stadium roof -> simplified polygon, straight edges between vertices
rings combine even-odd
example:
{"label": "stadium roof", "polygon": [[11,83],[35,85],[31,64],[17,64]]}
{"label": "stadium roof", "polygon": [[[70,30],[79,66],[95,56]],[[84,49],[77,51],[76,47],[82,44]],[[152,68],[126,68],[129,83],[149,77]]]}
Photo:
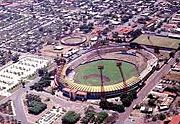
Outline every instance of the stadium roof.
{"label": "stadium roof", "polygon": [[[69,88],[79,90],[77,91],[90,92],[101,92],[101,86],[90,86],[76,83],[72,80],[66,80],[67,85],[68,83]],[[124,89],[125,88],[123,82],[119,82],[119,83],[111,85],[104,86],[104,91],[107,92],[115,91]],[[126,81],[127,86],[129,87],[134,85],[138,83],[140,80],[138,77],[133,77],[127,80]]]}

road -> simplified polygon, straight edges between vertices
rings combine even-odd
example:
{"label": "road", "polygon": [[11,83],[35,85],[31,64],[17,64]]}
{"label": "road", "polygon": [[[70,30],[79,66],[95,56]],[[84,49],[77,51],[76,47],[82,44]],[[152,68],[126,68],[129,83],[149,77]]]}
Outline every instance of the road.
{"label": "road", "polygon": [[[21,98],[22,98],[22,95],[26,93],[26,92],[30,90],[29,86],[30,86],[39,81],[41,77],[37,77],[25,85],[25,88],[22,88],[22,87],[17,90],[13,93],[12,94],[11,96],[7,97],[0,101],[0,104],[4,103],[9,100],[12,100],[14,105],[16,115],[13,117],[16,118],[18,121],[19,119],[22,123],[23,124],[29,124],[26,118],[23,108],[22,102],[23,102]],[[48,70],[51,71],[55,68],[53,67],[52,67]],[[0,115],[4,115],[3,116],[5,115],[1,114]]]}
{"label": "road", "polygon": [[16,116],[15,114],[15,118],[18,120],[21,120],[22,124],[28,124],[24,111],[23,112],[22,100],[21,98],[24,93],[29,90],[29,86],[30,86],[36,82],[38,82],[40,78],[41,77],[38,77],[36,78],[32,81],[27,84],[26,84],[25,88],[20,88],[11,95],[12,96],[7,97],[0,101],[0,104],[4,103],[9,100],[12,100],[14,105]]}
{"label": "road", "polygon": [[143,101],[143,100],[147,95],[153,88],[157,83],[158,85],[158,83],[162,77],[168,73],[171,67],[171,65],[175,63],[175,59],[177,57],[179,57],[179,52],[177,52],[175,56],[175,58],[172,58],[169,59],[168,64],[164,65],[160,70],[153,73],[148,79],[145,83],[147,84],[138,92],[138,98],[133,101],[130,107],[126,108],[125,112],[120,114],[116,124],[128,124],[126,123],[125,122],[125,121],[129,116],[133,109],[133,106]]}

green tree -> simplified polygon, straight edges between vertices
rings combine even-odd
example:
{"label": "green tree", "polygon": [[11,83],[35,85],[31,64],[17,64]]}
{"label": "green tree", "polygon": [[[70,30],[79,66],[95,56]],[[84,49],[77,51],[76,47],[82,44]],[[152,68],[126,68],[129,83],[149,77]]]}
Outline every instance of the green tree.
{"label": "green tree", "polygon": [[104,101],[100,101],[99,106],[100,104],[100,108],[105,109],[112,109],[113,105],[113,103],[112,102]]}
{"label": "green tree", "polygon": [[165,114],[161,113],[160,113],[158,117],[160,121],[161,120],[164,120],[166,118]]}
{"label": "green tree", "polygon": [[102,112],[98,113],[95,123],[95,124],[99,124],[103,123],[103,122],[108,116],[109,115],[105,112]]}
{"label": "green tree", "polygon": [[129,94],[134,98],[132,99],[135,99],[137,98],[137,91],[136,90],[132,90],[132,92],[131,90]]}
{"label": "green tree", "polygon": [[152,121],[156,121],[157,120],[156,116],[153,116],[152,119]]}
{"label": "green tree", "polygon": [[151,93],[150,95],[149,93],[148,98],[153,99],[154,99],[154,97]]}
{"label": "green tree", "polygon": [[179,61],[179,58],[176,58],[175,62],[176,60],[176,63],[179,63],[180,59]]}
{"label": "green tree", "polygon": [[120,98],[123,99],[128,97],[128,94],[124,92],[120,94]]}
{"label": "green tree", "polygon": [[148,105],[151,106],[155,106],[155,101],[157,100],[153,99],[149,99],[148,101]]}
{"label": "green tree", "polygon": [[173,51],[169,53],[169,57],[172,58],[174,58],[175,54],[175,52]]}
{"label": "green tree", "polygon": [[130,106],[132,101],[128,98],[125,98],[121,100],[123,105],[126,107],[129,107]]}
{"label": "green tree", "polygon": [[23,88],[25,88],[25,81],[24,80],[20,80],[20,82]]}
{"label": "green tree", "polygon": [[37,115],[43,111],[47,108],[47,105],[46,104],[41,102],[42,101],[38,101],[32,100],[34,101],[29,101],[28,104],[28,113]]}
{"label": "green tree", "polygon": [[84,117],[81,119],[81,123],[84,124],[88,124],[88,123],[93,121],[95,118],[95,112],[89,112],[87,113],[86,113]]}
{"label": "green tree", "polygon": [[116,106],[116,111],[120,112],[124,112],[125,110],[124,106],[120,104],[116,105],[117,107]]}
{"label": "green tree", "polygon": [[68,111],[62,118],[62,123],[65,124],[75,124],[80,118],[80,114],[78,114],[74,111]]}

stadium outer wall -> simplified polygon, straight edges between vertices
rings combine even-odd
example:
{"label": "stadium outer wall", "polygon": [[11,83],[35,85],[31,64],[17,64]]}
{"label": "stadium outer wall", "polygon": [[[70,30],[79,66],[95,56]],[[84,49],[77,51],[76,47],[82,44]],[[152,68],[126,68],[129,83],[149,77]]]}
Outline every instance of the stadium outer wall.
{"label": "stadium outer wall", "polygon": [[[72,88],[64,79],[64,78],[66,75],[62,75],[62,73],[61,72],[61,76],[55,76],[55,80],[56,84],[60,84],[59,85],[60,90],[63,92],[63,95],[72,99],[84,100],[87,99],[99,99],[101,96],[101,92],[85,92],[75,88]],[[145,76],[141,76],[141,78],[137,78],[139,79],[131,85],[129,86],[125,89],[125,88],[109,91],[104,93],[106,97],[106,98],[110,98],[115,97],[119,95],[123,92],[129,92],[130,90],[137,89],[143,86],[143,81],[151,75],[155,69],[154,66],[156,66],[156,64],[154,64],[147,74]],[[106,53],[111,52],[124,51],[129,49],[122,47],[117,46],[119,47],[103,48],[99,49]],[[86,53],[85,54],[89,53],[90,52],[94,54],[98,51],[93,50]],[[91,55],[90,53],[89,57]],[[66,74],[66,72],[64,73]],[[149,76],[146,76],[147,75]]]}

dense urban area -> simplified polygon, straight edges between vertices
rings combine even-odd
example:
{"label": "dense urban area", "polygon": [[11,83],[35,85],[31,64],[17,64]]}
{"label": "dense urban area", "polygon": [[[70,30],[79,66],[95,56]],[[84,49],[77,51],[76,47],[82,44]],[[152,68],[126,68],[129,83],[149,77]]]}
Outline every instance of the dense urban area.
{"label": "dense urban area", "polygon": [[0,0],[0,124],[180,124],[180,0]]}

